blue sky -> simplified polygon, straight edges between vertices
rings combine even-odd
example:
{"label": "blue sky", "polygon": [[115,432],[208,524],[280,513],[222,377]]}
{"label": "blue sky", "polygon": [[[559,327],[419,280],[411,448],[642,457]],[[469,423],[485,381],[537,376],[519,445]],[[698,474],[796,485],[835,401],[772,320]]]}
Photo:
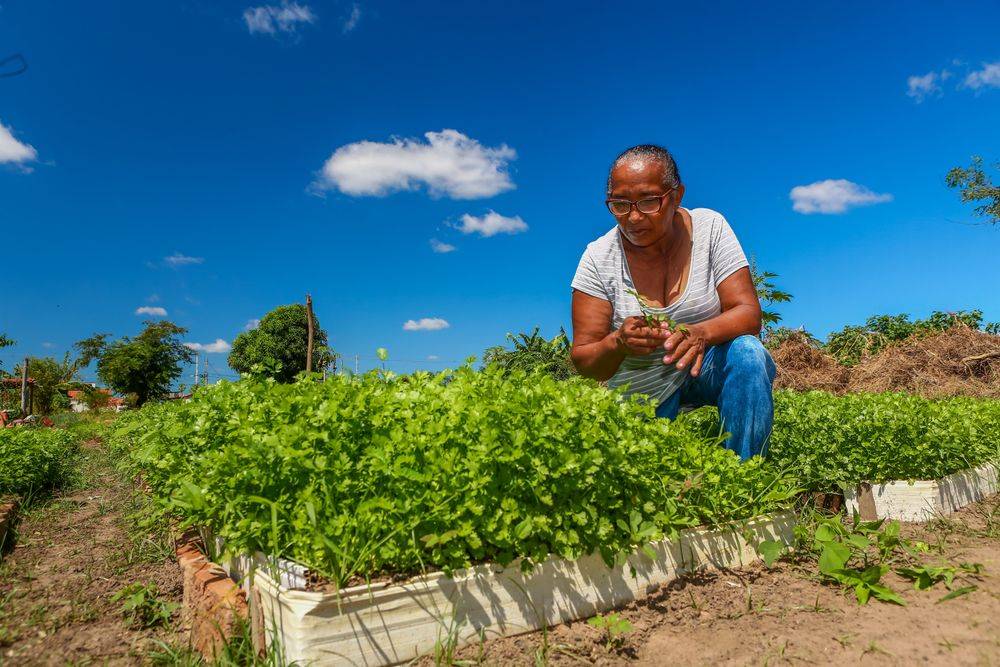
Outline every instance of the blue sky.
{"label": "blue sky", "polygon": [[[796,299],[780,309],[786,322],[820,335],[873,314],[979,307],[989,320],[1000,320],[1000,230],[979,225],[942,181],[946,171],[977,154],[1000,160],[1000,64],[996,2],[968,2],[960,13],[940,3],[724,4],[707,11],[661,3],[633,3],[627,12],[606,3],[410,3],[326,0],[152,3],[0,1],[0,57],[22,53],[28,70],[0,80],[0,216],[5,289],[0,297],[0,329],[19,342],[0,354],[6,369],[20,356],[58,354],[96,330],[131,336],[142,326],[138,308],[161,308],[199,344],[233,340],[253,318],[311,292],[334,349],[372,367],[375,347],[386,346],[396,370],[445,367],[536,324],[548,335],[569,324],[569,282],[585,244],[614,225],[602,202],[608,164],[619,151],[635,143],[660,142],[674,151],[687,187],[685,205],[711,207],[726,215],[745,247]],[[208,353],[213,369],[225,369],[225,354]],[[435,253],[432,239],[455,250]]]}

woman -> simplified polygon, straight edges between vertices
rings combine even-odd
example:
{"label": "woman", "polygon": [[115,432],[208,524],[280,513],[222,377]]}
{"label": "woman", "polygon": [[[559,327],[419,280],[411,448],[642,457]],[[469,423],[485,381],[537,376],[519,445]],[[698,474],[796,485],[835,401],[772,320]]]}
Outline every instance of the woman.
{"label": "woman", "polygon": [[[717,405],[724,429],[732,435],[725,444],[743,459],[765,453],[773,419],[772,384],[776,367],[760,341],[761,311],[745,255],[725,218],[713,210],[681,208],[684,189],[673,156],[660,146],[642,145],[625,150],[613,163],[607,185],[607,205],[618,225],[587,246],[572,283],[573,363],[582,375],[607,382],[612,387],[627,385],[626,393],[645,393],[657,401],[657,416],[673,419],[683,406]],[[643,313],[665,316],[684,326],[670,330],[668,323],[648,325]]]}

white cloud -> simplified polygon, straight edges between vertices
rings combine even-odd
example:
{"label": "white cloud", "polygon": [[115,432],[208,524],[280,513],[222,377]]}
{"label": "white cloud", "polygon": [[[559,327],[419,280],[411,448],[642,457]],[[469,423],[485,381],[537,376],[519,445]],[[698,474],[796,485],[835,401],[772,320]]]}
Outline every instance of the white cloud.
{"label": "white cloud", "polygon": [[205,258],[188,256],[175,252],[174,254],[164,258],[164,262],[168,265],[174,267],[197,264],[202,264]]}
{"label": "white cloud", "polygon": [[215,341],[216,342],[206,344],[196,343],[184,343],[185,347],[195,351],[209,353],[225,353],[231,350],[231,345],[226,341],[220,338]]}
{"label": "white cloud", "polygon": [[287,1],[279,5],[268,5],[247,8],[243,13],[243,19],[250,34],[259,33],[272,35],[278,32],[289,33],[295,33],[302,24],[312,24],[317,18],[309,6]]}
{"label": "white cloud", "polygon": [[513,234],[524,232],[528,230],[528,226],[520,216],[508,217],[490,210],[486,215],[478,217],[465,213],[461,218],[461,224],[456,227],[465,234],[477,233],[484,237],[490,237],[500,233]]}
{"label": "white cloud", "polygon": [[361,17],[361,10],[358,3],[354,3],[349,15],[345,20],[342,27],[344,34],[348,33],[354,30],[357,26]]}
{"label": "white cloud", "polygon": [[490,197],[515,187],[507,171],[508,162],[516,158],[516,152],[504,144],[497,147],[485,147],[477,141],[453,129],[446,129],[439,132],[426,132],[426,143],[416,139],[394,139],[387,143],[362,141],[340,146],[323,165],[319,181],[313,185],[320,189],[336,189],[350,196],[385,196],[395,191],[415,190],[424,185],[432,196],[445,196],[455,199],[472,199]]}
{"label": "white cloud", "polygon": [[253,318],[248,320],[244,327],[244,331],[249,331],[258,328],[260,324],[260,319]]}
{"label": "white cloud", "polygon": [[13,135],[12,129],[4,125],[0,121],[0,164],[8,163],[21,164],[37,160],[37,151],[31,146],[17,140]]}
{"label": "white cloud", "polygon": [[981,69],[969,73],[962,84],[966,87],[976,90],[986,87],[1000,88],[1000,61],[992,63],[984,63]]}
{"label": "white cloud", "polygon": [[436,361],[440,359],[441,358],[437,355],[428,355],[427,358],[428,361]]}
{"label": "white cloud", "polygon": [[436,239],[431,239],[430,244],[433,252],[438,253],[449,253],[455,251],[457,248],[453,245],[446,243],[440,241]]}
{"label": "white cloud", "polygon": [[910,76],[907,80],[907,95],[915,100],[919,103],[932,96],[939,97],[942,93],[940,83],[949,78],[951,73],[946,70],[939,72],[933,71],[921,76]]}
{"label": "white cloud", "polygon": [[793,210],[805,214],[819,213],[826,214],[838,214],[854,207],[871,205],[891,201],[893,198],[891,194],[882,194],[876,193],[863,186],[844,179],[828,179],[807,185],[795,186],[790,192],[790,197],[793,202]]}
{"label": "white cloud", "polygon": [[404,323],[403,330],[408,331],[418,331],[422,330],[431,331],[442,330],[451,326],[446,320],[439,318],[422,318],[419,320],[409,320]]}
{"label": "white cloud", "polygon": [[164,308],[156,306],[143,306],[136,309],[135,314],[138,315],[146,315],[162,317],[167,316],[167,312]]}
{"label": "white cloud", "polygon": [[48,349],[54,348],[54,344],[46,341],[47,342],[42,342],[42,347]]}

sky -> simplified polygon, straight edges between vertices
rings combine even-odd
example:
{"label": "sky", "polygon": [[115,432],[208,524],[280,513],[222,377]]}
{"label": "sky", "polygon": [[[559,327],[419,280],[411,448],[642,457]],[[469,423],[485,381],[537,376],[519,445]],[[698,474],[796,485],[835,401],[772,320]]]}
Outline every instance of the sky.
{"label": "sky", "polygon": [[233,377],[225,353],[233,339],[271,308],[313,297],[318,319],[348,366],[375,367],[375,348],[389,349],[389,366],[398,371],[446,368],[537,325],[549,337],[570,326],[570,281],[585,245],[615,225],[603,202],[608,165],[621,150],[638,143],[660,143],[673,151],[686,187],[684,206],[713,208],[726,216],[746,250],[795,300],[778,308],[787,324],[821,336],[875,314],[980,308],[988,320],[1000,320],[1000,229],[981,224],[943,180],[948,169],[981,154],[989,164],[1000,159],[1000,4],[968,1],[960,12],[943,3],[712,3],[710,9],[669,3],[459,3],[324,0],[160,3],[0,0],[0,96],[0,245],[3,255],[0,331],[18,342],[0,353],[7,371],[23,356],[61,356],[75,341],[97,332],[135,336],[146,319],[164,317],[188,329],[185,341],[200,348],[215,377]]}

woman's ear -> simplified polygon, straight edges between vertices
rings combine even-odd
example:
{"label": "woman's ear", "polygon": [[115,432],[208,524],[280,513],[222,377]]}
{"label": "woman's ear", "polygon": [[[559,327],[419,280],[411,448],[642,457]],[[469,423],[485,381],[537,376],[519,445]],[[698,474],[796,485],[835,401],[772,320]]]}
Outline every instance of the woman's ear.
{"label": "woman's ear", "polygon": [[675,205],[680,207],[685,191],[685,186],[682,184],[676,188],[676,196]]}

